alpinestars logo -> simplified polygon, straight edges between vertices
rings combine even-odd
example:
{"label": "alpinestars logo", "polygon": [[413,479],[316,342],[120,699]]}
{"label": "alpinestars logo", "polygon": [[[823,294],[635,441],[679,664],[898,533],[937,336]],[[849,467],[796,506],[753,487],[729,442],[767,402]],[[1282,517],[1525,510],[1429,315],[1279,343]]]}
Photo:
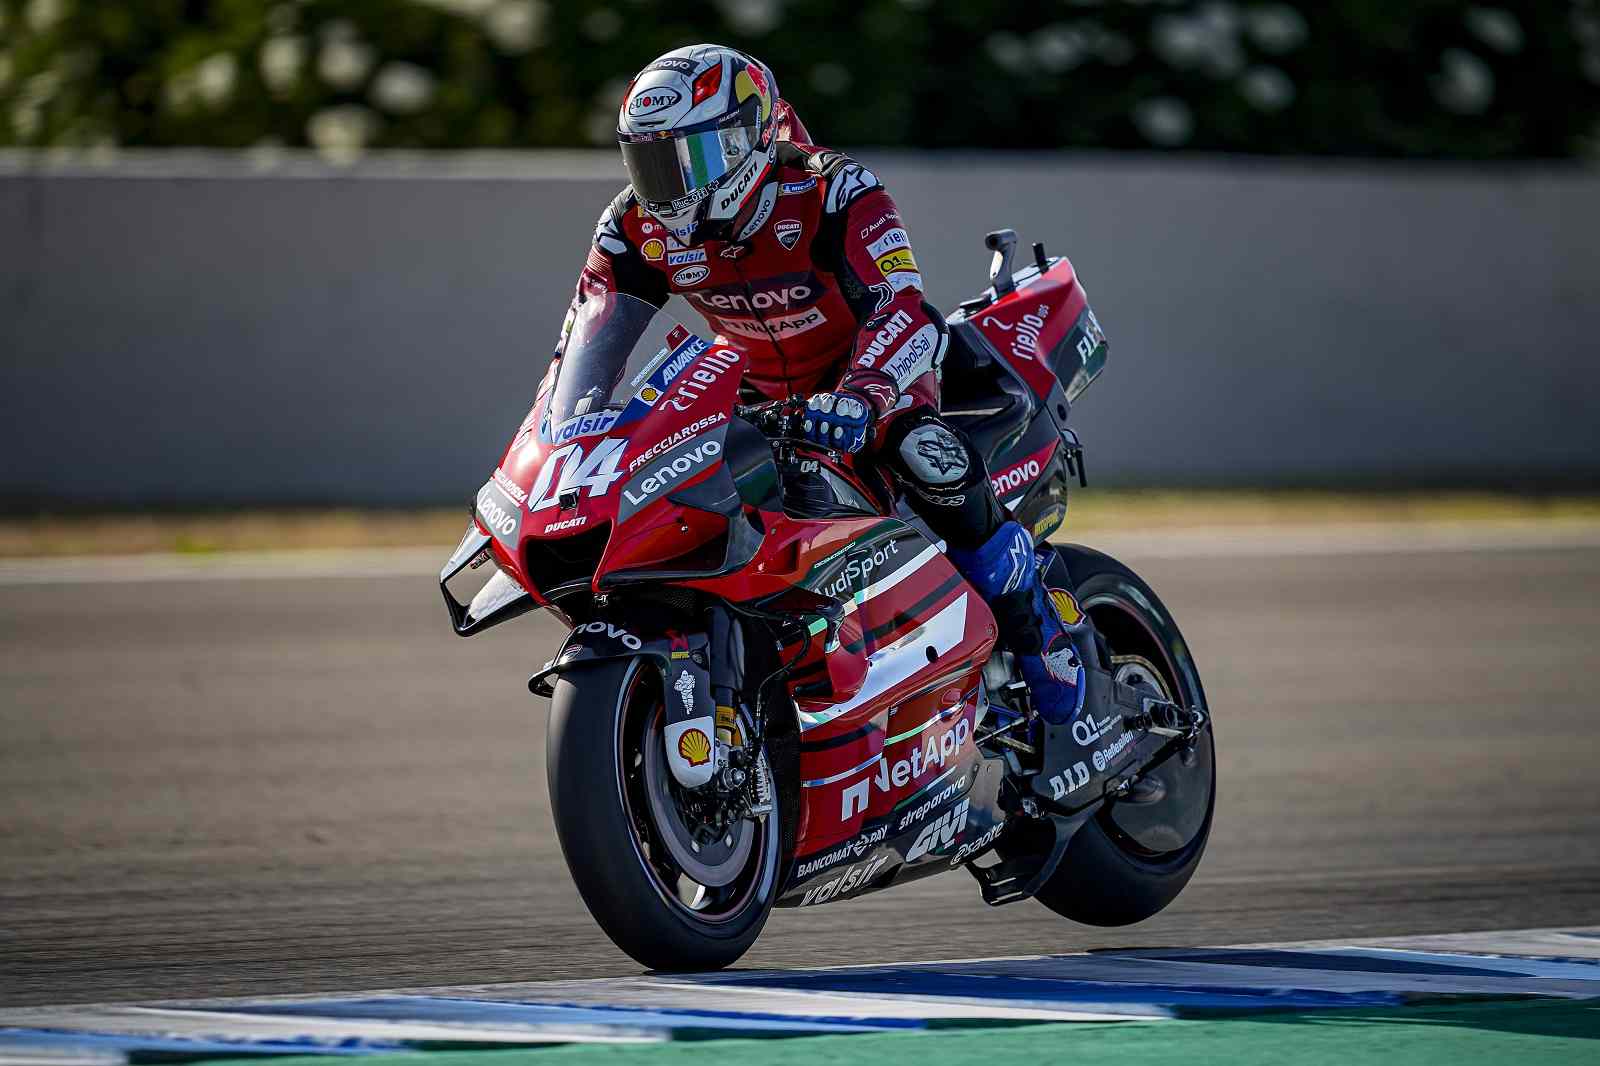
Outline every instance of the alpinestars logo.
{"label": "alpinestars logo", "polygon": [[872,172],[853,162],[842,167],[830,181],[823,211],[830,214],[837,213],[854,201],[873,189],[881,187],[881,182]]}
{"label": "alpinestars logo", "polygon": [[1012,571],[1001,592],[1008,593],[1015,591],[1029,574],[1032,551],[1031,541],[1027,534],[1019,530],[1008,548],[1008,553]]}
{"label": "alpinestars logo", "polygon": [[955,440],[946,440],[944,436],[927,435],[915,445],[917,454],[942,474],[953,472],[964,472],[967,465],[965,451]]}
{"label": "alpinestars logo", "polygon": [[599,217],[594,235],[594,243],[613,256],[620,256],[627,252],[628,247],[625,241],[623,232],[613,216],[612,208],[608,205]]}
{"label": "alpinestars logo", "polygon": [[964,799],[954,808],[926,827],[919,835],[906,854],[906,862],[911,863],[928,855],[945,850],[953,846],[965,827],[971,802]]}

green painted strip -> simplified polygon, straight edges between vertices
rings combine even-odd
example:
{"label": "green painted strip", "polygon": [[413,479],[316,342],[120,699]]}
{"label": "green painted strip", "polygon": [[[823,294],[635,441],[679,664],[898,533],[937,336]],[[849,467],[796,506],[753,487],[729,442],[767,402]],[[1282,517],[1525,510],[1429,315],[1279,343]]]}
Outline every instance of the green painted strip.
{"label": "green painted strip", "polygon": [[887,747],[897,742],[923,732],[942,720],[941,715],[935,714],[919,725],[899,734],[885,739],[883,746]]}
{"label": "green painted strip", "polygon": [[688,136],[686,141],[690,157],[691,175],[693,183],[690,192],[706,184],[710,179],[704,146],[699,136]]}
{"label": "green painted strip", "polygon": [[[362,1066],[559,1066],[566,1063],[716,1064],[759,1064],[763,1066],[881,1066],[886,1062],[916,1061],[921,1066],[950,1066],[984,1060],[1023,1062],[1126,1062],[1149,1066],[1187,1066],[1212,1061],[1237,1066],[1342,1066],[1368,1062],[1404,1063],[1408,1066],[1482,1066],[1596,1063],[1600,1058],[1600,1001],[1535,1000],[1466,1003],[1401,1008],[1272,1013],[1166,1021],[1094,1022],[982,1028],[950,1028],[898,1033],[752,1040],[742,1039],[650,1045],[570,1045],[558,1048],[362,1056]],[[327,1057],[274,1057],[271,1066],[329,1066]],[[221,1060],[229,1066],[261,1066],[260,1058]]]}

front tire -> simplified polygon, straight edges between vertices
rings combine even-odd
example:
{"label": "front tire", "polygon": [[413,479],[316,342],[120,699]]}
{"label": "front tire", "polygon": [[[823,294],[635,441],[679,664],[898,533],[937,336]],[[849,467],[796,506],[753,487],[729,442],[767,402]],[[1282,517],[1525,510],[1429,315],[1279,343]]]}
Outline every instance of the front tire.
{"label": "front tire", "polygon": [[670,824],[677,787],[663,778],[664,759],[650,760],[664,710],[661,676],[652,664],[636,659],[607,661],[562,675],[555,683],[549,718],[547,774],[557,834],[574,882],[595,920],[618,947],[649,969],[669,971],[713,970],[728,966],[744,954],[763,928],[776,897],[779,853],[778,816],[739,823],[715,875],[697,871],[703,882],[695,882],[673,856],[685,854],[679,841],[669,842],[668,835],[684,828]]}
{"label": "front tire", "polygon": [[[1213,731],[1208,726],[1187,759],[1174,752],[1149,773],[1160,788],[1147,791],[1137,802],[1110,799],[1073,837],[1059,868],[1036,896],[1046,907],[1071,920],[1095,926],[1124,926],[1144,920],[1164,909],[1185,887],[1198,866],[1209,837],[1216,803]],[[1092,620],[1110,652],[1114,671],[1156,676],[1148,679],[1169,699],[1190,707],[1207,707],[1191,652],[1172,618],[1152,589],[1129,568],[1101,552],[1075,545],[1054,548],[1058,556],[1049,573],[1066,569],[1079,603]]]}

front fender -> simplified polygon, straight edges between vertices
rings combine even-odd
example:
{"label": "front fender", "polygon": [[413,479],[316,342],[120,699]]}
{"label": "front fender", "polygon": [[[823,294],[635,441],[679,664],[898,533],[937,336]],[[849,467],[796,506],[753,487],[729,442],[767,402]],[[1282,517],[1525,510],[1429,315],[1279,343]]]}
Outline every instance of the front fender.
{"label": "front fender", "polygon": [[628,658],[646,659],[656,667],[663,684],[662,696],[666,715],[665,734],[667,761],[675,779],[687,789],[707,785],[718,768],[715,722],[716,707],[711,691],[708,650],[709,638],[705,633],[642,635],[609,621],[595,620],[573,628],[555,657],[529,678],[529,690],[538,696],[553,697],[553,681],[559,676],[597,662]]}

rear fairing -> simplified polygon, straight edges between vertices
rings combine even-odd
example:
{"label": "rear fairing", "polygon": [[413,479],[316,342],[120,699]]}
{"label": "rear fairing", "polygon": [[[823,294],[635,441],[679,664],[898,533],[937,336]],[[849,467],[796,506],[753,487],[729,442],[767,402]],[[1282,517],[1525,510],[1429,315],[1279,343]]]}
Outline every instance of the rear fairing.
{"label": "rear fairing", "polygon": [[1070,481],[1082,481],[1081,445],[1067,425],[1071,404],[1105,364],[1108,346],[1069,261],[1057,257],[1042,271],[1034,265],[1014,274],[1016,290],[988,302],[976,301],[948,316],[953,342],[946,368],[946,395],[968,398],[947,403],[947,417],[967,433],[985,460],[994,490],[1004,504],[1041,542],[1065,523]]}

